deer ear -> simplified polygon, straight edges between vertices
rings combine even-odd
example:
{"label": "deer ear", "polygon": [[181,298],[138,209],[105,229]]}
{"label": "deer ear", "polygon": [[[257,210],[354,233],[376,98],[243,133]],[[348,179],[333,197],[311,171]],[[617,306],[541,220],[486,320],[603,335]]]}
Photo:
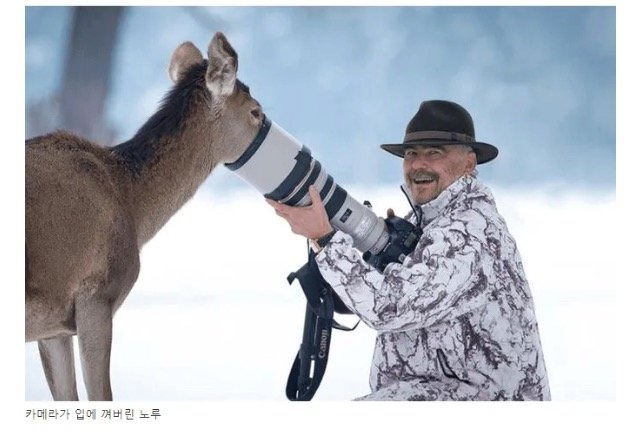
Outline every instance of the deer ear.
{"label": "deer ear", "polygon": [[184,42],[177,47],[172,55],[168,71],[171,79],[174,83],[178,83],[193,66],[202,62],[203,60],[203,56],[197,47],[192,42]]}
{"label": "deer ear", "polygon": [[236,76],[238,64],[238,58],[237,54],[221,31],[217,32],[211,41],[208,48],[208,66],[206,76],[206,84],[214,96],[226,96],[232,94],[236,80]]}

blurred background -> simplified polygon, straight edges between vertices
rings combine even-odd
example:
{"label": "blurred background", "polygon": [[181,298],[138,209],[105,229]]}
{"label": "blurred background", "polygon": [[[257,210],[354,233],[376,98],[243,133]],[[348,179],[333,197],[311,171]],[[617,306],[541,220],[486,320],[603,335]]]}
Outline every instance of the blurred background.
{"label": "blurred background", "polygon": [[[615,7],[26,7],[26,138],[64,127],[110,147],[126,140],[151,116],[171,84],[166,70],[174,47],[189,39],[204,52],[215,30],[223,31],[239,55],[239,78],[248,85],[268,116],[305,143],[325,168],[359,200],[370,199],[380,215],[391,205],[401,214],[408,209],[397,187],[401,181],[401,161],[379,149],[379,144],[401,141],[407,124],[422,100],[447,99],[463,105],[473,116],[477,139],[497,145],[501,153],[495,161],[479,168],[480,179],[490,185],[521,251],[534,297],[554,399],[614,399],[616,363],[608,320],[617,316],[612,279],[616,273],[615,248],[609,229],[615,228]],[[143,251],[140,279],[116,317],[112,366],[114,392],[117,399],[152,400],[284,399],[283,387],[300,339],[305,304],[300,290],[287,287],[285,276],[305,261],[305,246],[264,204],[259,195],[233,174],[221,168]],[[367,380],[374,335],[363,325],[354,333],[335,333],[327,376],[316,398],[345,400],[369,393]],[[35,344],[26,344],[26,400],[50,399]]]}

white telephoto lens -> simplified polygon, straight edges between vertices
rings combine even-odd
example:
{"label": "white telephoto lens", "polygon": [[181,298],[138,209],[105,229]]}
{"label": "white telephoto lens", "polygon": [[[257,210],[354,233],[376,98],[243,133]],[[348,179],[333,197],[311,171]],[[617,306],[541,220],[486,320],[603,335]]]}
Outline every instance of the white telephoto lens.
{"label": "white telephoto lens", "polygon": [[312,156],[310,150],[284,129],[265,117],[257,136],[238,160],[225,165],[249,183],[266,197],[291,206],[306,206],[312,204],[307,190],[312,184],[318,189],[331,224],[335,228],[352,236],[356,248],[364,253],[378,254],[387,244],[389,237],[385,222],[382,218],[378,218],[370,209],[360,203],[347,193],[342,187],[335,183],[333,179]]}

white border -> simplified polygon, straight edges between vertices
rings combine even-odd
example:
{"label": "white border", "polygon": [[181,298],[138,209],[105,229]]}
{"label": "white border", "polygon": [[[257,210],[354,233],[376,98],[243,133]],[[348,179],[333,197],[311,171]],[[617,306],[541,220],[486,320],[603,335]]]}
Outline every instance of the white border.
{"label": "white border", "polygon": [[[542,434],[549,429],[561,434],[631,434],[626,428],[641,428],[635,421],[641,403],[639,335],[641,279],[639,273],[643,257],[634,250],[641,246],[640,221],[641,184],[637,166],[641,159],[642,142],[637,128],[640,124],[640,90],[638,83],[643,75],[639,56],[641,35],[638,2],[570,1],[562,3],[547,1],[517,2],[497,1],[492,5],[546,6],[598,6],[617,5],[617,201],[622,227],[607,234],[620,240],[618,256],[623,265],[623,275],[618,278],[619,299],[623,300],[622,337],[614,339],[621,343],[623,365],[619,378],[619,400],[615,402],[589,402],[537,404],[377,403],[314,403],[302,404],[262,402],[152,403],[119,404],[120,407],[160,408],[165,416],[157,423],[46,422],[34,424],[23,419],[25,409],[35,404],[24,402],[24,372],[22,330],[23,321],[24,251],[24,156],[21,145],[24,138],[24,5],[74,5],[78,2],[40,1],[2,5],[3,77],[3,126],[11,132],[3,142],[6,151],[0,172],[3,199],[7,208],[3,208],[2,257],[1,262],[4,279],[3,293],[10,298],[2,305],[3,362],[1,374],[3,427],[21,433],[63,434],[92,432],[99,430],[125,432],[147,430],[165,434],[206,432],[210,433],[257,434],[276,430],[281,434],[417,434]],[[425,2],[404,1],[403,5],[484,5],[477,1]],[[281,1],[278,6],[303,5],[338,5],[334,2],[307,2]],[[250,2],[216,2],[217,5],[276,5],[272,2],[254,1]],[[176,1],[136,2],[130,5],[176,5]],[[389,2],[353,2],[349,5],[369,6],[388,5]],[[123,2],[101,1],[82,4],[118,5]],[[39,407],[60,407],[60,404],[38,402]],[[214,5],[207,1],[192,1],[190,5]]]}

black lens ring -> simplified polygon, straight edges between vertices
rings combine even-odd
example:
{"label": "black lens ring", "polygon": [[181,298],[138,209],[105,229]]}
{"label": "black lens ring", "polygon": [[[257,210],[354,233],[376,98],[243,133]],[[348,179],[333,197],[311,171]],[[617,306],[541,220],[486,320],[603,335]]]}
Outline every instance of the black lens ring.
{"label": "black lens ring", "polygon": [[331,176],[327,174],[327,179],[323,187],[320,192],[320,196],[323,202],[333,185],[334,180],[333,180],[332,176]]}
{"label": "black lens ring", "polygon": [[296,206],[299,202],[308,192],[309,186],[315,182],[319,175],[321,171],[321,164],[317,161],[315,161],[312,172],[302,186],[292,198],[284,203],[291,206]]}
{"label": "black lens ring", "polygon": [[297,186],[306,175],[310,169],[310,165],[312,160],[312,157],[304,147],[298,153],[295,158],[296,164],[286,178],[282,181],[278,187],[271,192],[264,195],[264,197],[275,201],[279,201],[287,197]]}
{"label": "black lens ring", "polygon": [[260,147],[267,135],[270,129],[272,122],[265,114],[263,119],[262,124],[257,134],[251,143],[246,150],[235,162],[223,164],[232,171],[236,171],[248,162]]}
{"label": "black lens ring", "polygon": [[325,206],[326,211],[329,219],[332,219],[339,210],[344,203],[347,197],[347,193],[340,185],[336,185],[336,189],[328,202]]}

